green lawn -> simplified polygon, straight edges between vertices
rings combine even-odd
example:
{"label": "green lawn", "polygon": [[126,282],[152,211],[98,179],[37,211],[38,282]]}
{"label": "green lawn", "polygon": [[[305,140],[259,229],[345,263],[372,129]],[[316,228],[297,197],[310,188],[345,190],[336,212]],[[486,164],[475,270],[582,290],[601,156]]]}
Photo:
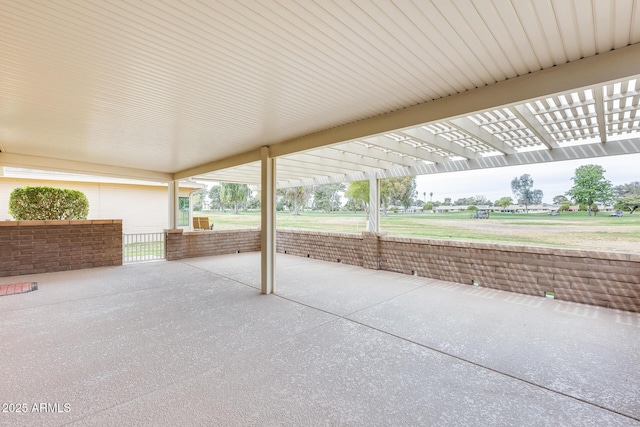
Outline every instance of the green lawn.
{"label": "green lawn", "polygon": [[[491,219],[472,219],[471,214],[467,212],[439,214],[424,213],[414,214],[390,213],[386,216],[381,216],[381,230],[390,235],[445,239],[532,245],[640,253],[640,215],[625,215],[621,218],[611,217],[604,213],[590,217],[584,212],[563,213],[557,217],[544,214],[491,214]],[[340,212],[331,214],[312,212],[305,212],[296,217],[289,212],[277,212],[276,217],[277,227],[350,233],[360,233],[366,229],[366,214]],[[193,213],[197,216],[208,216],[214,224],[214,229],[256,228],[260,226],[260,212],[243,212],[239,214],[205,211]]]}
{"label": "green lawn", "polygon": [[123,246],[123,255],[124,259],[135,259],[158,258],[162,258],[164,255],[164,241],[151,241],[153,242],[125,243]]}

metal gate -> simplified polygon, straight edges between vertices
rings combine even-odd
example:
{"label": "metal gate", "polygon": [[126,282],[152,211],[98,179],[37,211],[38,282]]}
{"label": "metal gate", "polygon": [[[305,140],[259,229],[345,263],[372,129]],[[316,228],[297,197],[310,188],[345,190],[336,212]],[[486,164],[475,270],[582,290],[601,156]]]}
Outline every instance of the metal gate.
{"label": "metal gate", "polygon": [[164,233],[139,233],[137,234],[123,234],[123,263],[131,263],[165,259],[165,252]]}

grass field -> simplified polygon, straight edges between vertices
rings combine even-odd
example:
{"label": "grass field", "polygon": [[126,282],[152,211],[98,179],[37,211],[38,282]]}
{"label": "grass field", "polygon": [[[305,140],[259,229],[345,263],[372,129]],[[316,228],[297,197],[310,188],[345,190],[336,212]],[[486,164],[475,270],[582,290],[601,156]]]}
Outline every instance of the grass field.
{"label": "grass field", "polygon": [[[604,213],[590,217],[584,212],[569,212],[554,217],[543,214],[491,214],[491,219],[472,219],[470,213],[455,213],[437,214],[425,213],[415,214],[389,213],[387,217],[381,216],[381,230],[390,235],[423,237],[427,238],[489,242],[585,249],[607,251],[640,253],[640,215],[625,214],[622,218],[610,217]],[[350,233],[360,233],[366,229],[366,215],[362,213],[350,213],[344,212],[330,213],[305,212],[296,217],[289,212],[278,212],[276,216],[277,228],[317,230]],[[242,212],[237,215],[230,212],[194,212],[194,216],[208,216],[214,224],[214,229],[256,228],[260,225],[260,212]]]}

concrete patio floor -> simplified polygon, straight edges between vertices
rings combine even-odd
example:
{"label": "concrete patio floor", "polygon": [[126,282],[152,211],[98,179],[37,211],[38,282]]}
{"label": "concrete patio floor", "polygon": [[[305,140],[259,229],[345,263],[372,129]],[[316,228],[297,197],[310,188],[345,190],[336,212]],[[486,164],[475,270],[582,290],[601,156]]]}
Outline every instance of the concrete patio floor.
{"label": "concrete patio floor", "polygon": [[591,426],[640,425],[640,314],[582,305],[278,254],[276,295],[259,295],[260,254],[251,253],[26,276],[0,278],[0,284],[38,281],[38,291],[0,298],[1,393],[0,426],[123,425],[174,426],[219,425],[338,425]]}

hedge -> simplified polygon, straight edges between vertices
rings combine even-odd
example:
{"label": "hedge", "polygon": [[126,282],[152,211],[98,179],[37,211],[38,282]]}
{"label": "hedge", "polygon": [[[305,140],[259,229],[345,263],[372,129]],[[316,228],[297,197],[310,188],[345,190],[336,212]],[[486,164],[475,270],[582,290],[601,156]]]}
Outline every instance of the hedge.
{"label": "hedge", "polygon": [[36,187],[27,186],[14,189],[11,194],[9,200],[9,213],[13,216],[15,220],[69,220],[86,219],[89,211],[89,203],[84,193],[76,190],[62,189],[42,186]]}

